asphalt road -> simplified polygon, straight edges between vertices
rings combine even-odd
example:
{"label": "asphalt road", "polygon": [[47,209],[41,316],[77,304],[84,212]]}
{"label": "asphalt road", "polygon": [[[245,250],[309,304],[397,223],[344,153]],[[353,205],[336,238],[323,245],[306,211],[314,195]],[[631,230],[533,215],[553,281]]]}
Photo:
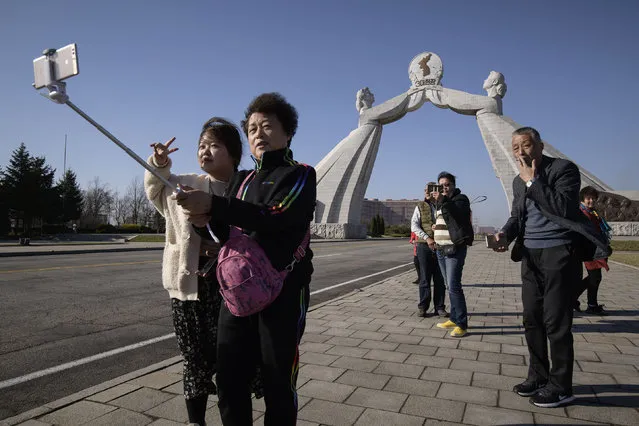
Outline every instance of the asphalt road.
{"label": "asphalt road", "polygon": [[[173,332],[169,298],[161,283],[161,251],[85,254],[0,258],[0,384],[54,367],[169,334]],[[412,268],[412,247],[404,240],[321,243],[313,245],[315,271],[311,285],[311,306]],[[0,419],[7,418],[84,389],[179,354],[175,338],[166,338],[161,341],[0,389]],[[411,264],[385,273],[377,273],[405,264]],[[348,283],[329,290],[321,290],[343,283]]]}

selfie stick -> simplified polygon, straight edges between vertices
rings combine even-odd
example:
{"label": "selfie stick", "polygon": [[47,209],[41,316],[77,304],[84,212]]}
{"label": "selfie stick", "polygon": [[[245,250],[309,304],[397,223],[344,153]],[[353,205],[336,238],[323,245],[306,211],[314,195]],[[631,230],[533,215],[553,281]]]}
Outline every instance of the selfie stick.
{"label": "selfie stick", "polygon": [[[91,124],[128,154],[132,158],[158,179],[166,186],[172,189],[176,194],[183,192],[179,185],[174,184],[164,177],[160,175],[157,171],[123,143],[74,104],[70,101],[66,91],[66,83],[55,80],[55,75],[54,62],[51,57],[57,51],[54,49],[48,49],[43,52],[48,62],[48,67],[45,67],[45,73],[46,87],[49,91],[48,95],[41,94],[58,104],[66,104],[73,110]],[[206,226],[214,241],[219,243],[219,239],[214,234],[208,222]]]}

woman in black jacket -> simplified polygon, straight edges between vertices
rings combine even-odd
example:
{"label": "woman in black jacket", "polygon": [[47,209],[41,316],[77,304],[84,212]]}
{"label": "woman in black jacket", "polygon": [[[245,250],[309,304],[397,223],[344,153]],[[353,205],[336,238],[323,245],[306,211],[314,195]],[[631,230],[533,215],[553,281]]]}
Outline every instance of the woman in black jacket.
{"label": "woman in black jacket", "polygon": [[[242,127],[247,137],[256,167],[238,199],[238,190],[251,171],[242,171],[233,176],[226,197],[212,196],[196,191],[188,191],[178,196],[178,201],[184,208],[195,226],[203,227],[208,223],[223,243],[228,239],[229,226],[237,226],[257,241],[276,269],[282,272],[291,262],[295,251],[304,239],[313,217],[316,198],[316,178],[314,168],[293,161],[290,144],[297,128],[297,111],[278,93],[266,93],[255,98],[246,110]],[[311,249],[307,247],[305,255],[287,276],[280,294],[273,303],[259,313],[245,317],[235,317],[226,306],[221,307],[218,328],[218,366],[217,381],[220,413],[224,425],[252,425],[252,409],[249,386],[253,372],[251,367],[257,359],[263,379],[266,410],[264,425],[295,425],[297,416],[297,399],[296,384],[299,365],[298,346],[304,329],[309,300],[309,286],[313,270]]]}

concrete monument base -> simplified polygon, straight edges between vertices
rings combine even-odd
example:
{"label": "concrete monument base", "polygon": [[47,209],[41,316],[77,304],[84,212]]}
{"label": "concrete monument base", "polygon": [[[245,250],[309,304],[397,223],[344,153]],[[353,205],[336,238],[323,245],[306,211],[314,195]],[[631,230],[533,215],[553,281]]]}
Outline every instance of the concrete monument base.
{"label": "concrete monument base", "polygon": [[343,223],[311,223],[311,236],[328,239],[365,239],[367,234],[366,229],[366,225],[361,224]]}
{"label": "concrete monument base", "polygon": [[639,222],[609,222],[610,227],[613,228],[611,232],[613,236],[639,236]]}

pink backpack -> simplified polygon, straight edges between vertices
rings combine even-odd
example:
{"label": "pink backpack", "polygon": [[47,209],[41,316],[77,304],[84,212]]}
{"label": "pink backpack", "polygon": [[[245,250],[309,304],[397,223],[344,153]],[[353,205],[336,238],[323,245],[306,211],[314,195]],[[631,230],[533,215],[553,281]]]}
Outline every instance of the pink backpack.
{"label": "pink backpack", "polygon": [[[271,304],[281,292],[285,278],[294,267],[306,254],[305,247],[307,247],[310,240],[310,228],[307,232],[302,242],[295,251],[292,262],[281,272],[277,271],[273,266],[261,246],[251,237],[243,233],[241,229],[231,225],[229,239],[222,247],[219,253],[216,273],[220,287],[220,292],[228,309],[234,316],[245,317],[261,311]],[[237,198],[241,198],[242,193],[247,182],[254,174],[252,170],[243,182],[237,194]]]}

